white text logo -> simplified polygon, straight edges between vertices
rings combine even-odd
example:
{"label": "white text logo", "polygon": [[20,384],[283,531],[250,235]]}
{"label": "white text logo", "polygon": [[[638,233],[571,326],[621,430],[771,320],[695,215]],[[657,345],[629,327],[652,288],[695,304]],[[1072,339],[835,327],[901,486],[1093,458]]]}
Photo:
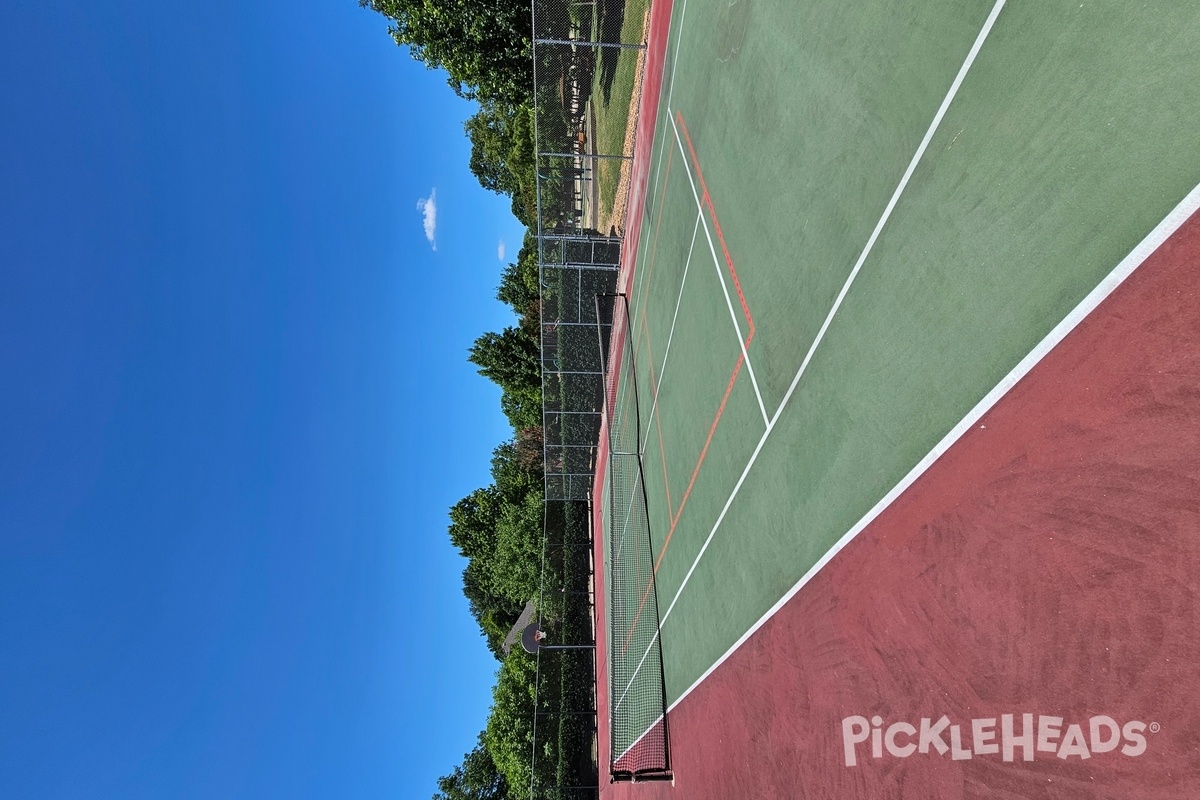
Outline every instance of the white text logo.
{"label": "white text logo", "polygon": [[1035,760],[1035,755],[1044,753],[1065,760],[1070,758],[1089,759],[1094,755],[1118,751],[1128,757],[1140,756],[1147,748],[1146,731],[1155,732],[1159,726],[1135,720],[1120,724],[1108,715],[1093,716],[1085,722],[1065,725],[1062,717],[1026,713],[1017,718],[1011,714],[971,720],[963,725],[953,724],[945,714],[938,719],[922,718],[915,724],[898,720],[887,725],[879,715],[871,718],[856,715],[842,719],[841,724],[846,767],[856,766],[869,749],[871,758],[882,759],[885,753],[896,758],[906,758],[916,753],[944,756],[948,753],[953,760],[969,760],[977,756],[998,755],[1006,762]]}

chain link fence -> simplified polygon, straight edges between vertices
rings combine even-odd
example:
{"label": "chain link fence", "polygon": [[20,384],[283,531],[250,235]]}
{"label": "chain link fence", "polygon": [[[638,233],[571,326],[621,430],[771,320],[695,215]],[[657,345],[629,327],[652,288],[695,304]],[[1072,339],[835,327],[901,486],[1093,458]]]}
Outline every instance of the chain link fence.
{"label": "chain link fence", "polygon": [[622,176],[627,180],[634,145],[631,120],[636,118],[636,84],[649,0],[533,0],[534,125],[541,322],[544,457],[547,500],[582,500],[589,496],[595,469],[594,457],[600,429],[603,378],[595,336],[594,296],[615,291],[623,238]]}
{"label": "chain link fence", "polygon": [[530,794],[531,800],[597,800],[599,770],[595,755],[596,713],[595,613],[593,588],[591,505],[588,501],[548,501],[545,506],[545,525],[540,596],[537,601],[538,627],[546,633],[545,645],[537,651],[534,690],[533,741]]}
{"label": "chain link fence", "polygon": [[[537,656],[531,798],[549,800],[583,800],[597,797],[595,617],[592,554],[591,503],[602,417],[605,411],[605,360],[612,328],[611,302],[606,313],[596,299],[615,293],[621,254],[649,0],[533,0],[534,128],[541,325],[540,329],[546,510],[542,584],[537,613],[551,641],[572,643],[577,649],[542,649]],[[615,780],[626,776],[615,764],[605,766]]]}
{"label": "chain link fence", "polygon": [[586,500],[590,495],[594,474],[594,462],[601,422],[603,375],[596,335],[595,296],[615,288],[620,254],[620,241],[568,234],[555,234],[539,237],[541,302],[541,365],[543,400],[543,442],[547,501]]}

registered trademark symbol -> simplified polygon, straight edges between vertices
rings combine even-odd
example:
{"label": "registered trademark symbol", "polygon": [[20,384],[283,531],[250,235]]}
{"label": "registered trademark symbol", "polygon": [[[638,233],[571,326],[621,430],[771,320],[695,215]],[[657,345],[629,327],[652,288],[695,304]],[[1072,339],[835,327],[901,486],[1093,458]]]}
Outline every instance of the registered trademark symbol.
{"label": "registered trademark symbol", "polygon": [[1156,722],[1152,722],[1149,726],[1149,731],[1152,733],[1156,733],[1160,732],[1161,728],[1160,724]]}

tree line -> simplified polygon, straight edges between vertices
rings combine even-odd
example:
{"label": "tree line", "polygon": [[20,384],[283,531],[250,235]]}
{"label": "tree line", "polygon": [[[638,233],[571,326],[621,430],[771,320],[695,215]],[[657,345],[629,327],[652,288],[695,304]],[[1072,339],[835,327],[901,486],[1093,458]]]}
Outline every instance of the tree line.
{"label": "tree line", "polygon": [[[513,430],[513,437],[494,448],[491,464],[491,483],[468,494],[449,509],[449,540],[468,561],[462,577],[464,595],[490,651],[500,663],[489,719],[475,746],[451,772],[439,779],[434,800],[527,800],[534,697],[534,662],[519,646],[506,657],[501,644],[525,604],[538,590],[543,518],[542,399],[538,333],[540,325],[536,237],[530,230],[517,257],[500,274],[497,298],[512,308],[519,322],[498,332],[482,333],[467,354],[480,373],[501,386],[501,407]],[[531,12],[528,0],[359,0],[361,6],[387,17],[391,38],[429,68],[444,69],[453,92],[478,103],[478,110],[463,126],[472,146],[468,167],[484,188],[511,198],[513,215],[530,228],[536,229]]]}

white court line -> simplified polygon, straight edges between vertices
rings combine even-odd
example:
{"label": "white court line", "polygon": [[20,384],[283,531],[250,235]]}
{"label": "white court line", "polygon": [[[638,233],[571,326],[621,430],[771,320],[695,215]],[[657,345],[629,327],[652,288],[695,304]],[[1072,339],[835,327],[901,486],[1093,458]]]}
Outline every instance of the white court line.
{"label": "white court line", "polygon": [[[671,74],[667,85],[668,91],[666,104],[660,107],[670,115],[669,111],[682,41],[682,33],[687,7],[687,0],[682,1],[679,22],[672,30],[676,40],[673,55]],[[669,137],[664,135],[661,139],[652,191],[648,197],[653,202],[658,196],[663,165],[663,157],[667,147]],[[637,268],[637,302],[641,303],[641,291],[646,270],[644,260],[648,257],[646,248],[640,246],[638,257],[641,262]],[[651,410],[652,416],[658,397],[658,390],[661,386],[661,373],[660,373]],[[667,353],[669,353],[671,339],[676,324],[673,317],[671,332],[668,339]],[[689,265],[694,246],[696,233],[694,230],[692,245],[689,250],[688,261]],[[683,280],[686,281],[687,265],[686,263]],[[666,353],[664,353],[663,371],[665,371]],[[675,313],[677,317],[679,305],[677,300]],[[681,282],[680,295],[681,300],[683,287]],[[645,444],[639,451],[644,452]],[[662,187],[662,191],[666,192],[666,188]],[[645,440],[648,442],[649,434]],[[686,159],[684,166],[686,170]]]}
{"label": "white court line", "polygon": [[[674,27],[673,31],[676,35],[675,50],[673,54],[672,70],[668,85],[667,103],[662,107],[667,109],[668,116],[674,86],[676,71],[679,59],[679,52],[682,42],[682,33],[687,6],[687,0],[683,0],[678,25]],[[675,325],[675,317],[677,317],[679,306],[679,302],[682,298],[683,284],[685,283],[697,232],[700,219],[702,216],[702,212],[698,213],[697,226],[694,230],[692,243],[687,260],[676,306],[675,315],[672,321],[672,326],[664,356],[663,366],[655,392],[651,410],[652,416],[658,397],[658,391],[661,387],[661,381],[663,372],[665,372],[665,368]],[[649,196],[652,200],[657,197],[660,189],[662,170],[663,172],[663,157],[666,151],[669,137],[664,135],[661,139],[652,191]],[[645,263],[648,258],[648,251],[645,247],[641,247],[638,257],[636,287],[635,291],[638,301],[641,302],[641,291],[646,270]],[[623,534],[618,544],[618,550],[617,557],[619,558],[620,550],[624,542]],[[611,656],[611,648],[609,648],[609,652],[610,657],[608,665],[609,674],[612,675]],[[644,732],[635,742],[634,745],[645,736]],[[628,686],[622,696],[622,701],[624,696],[628,691]],[[644,662],[646,655],[645,653],[641,662]],[[661,187],[664,192],[666,187]],[[645,222],[650,223],[649,218]],[[644,446],[640,449],[644,452]],[[640,661],[638,669],[640,669],[641,663]],[[611,492],[611,481],[609,489]],[[649,729],[653,729],[653,724]],[[660,715],[659,720],[663,719]],[[684,166],[686,169],[686,160]],[[611,568],[609,574],[611,576]]]}
{"label": "white court line", "polygon": [[[623,336],[621,347],[623,352],[625,340],[632,335],[632,328],[631,319],[633,313],[632,309],[629,314],[625,316],[622,326],[618,328],[617,323],[618,315],[616,311],[616,305],[620,300],[618,295],[614,300],[614,320],[610,334],[610,348],[613,341],[617,339],[619,334]],[[630,381],[620,381],[618,373],[618,384],[614,402],[613,410],[623,406]],[[608,370],[612,368],[612,358],[605,369],[606,379]],[[606,404],[605,413],[606,418],[612,416]],[[622,365],[624,360],[624,355],[622,351]],[[609,423],[613,422],[610,417]],[[632,351],[634,346],[630,345]]]}
{"label": "white court line", "polygon": [[[714,537],[797,386],[830,324],[872,248],[931,140],[1007,0],[997,0],[975,40],[898,185],[881,216],[806,355],[774,415],[768,420],[766,428],[692,564],[659,622],[658,628],[648,646],[652,647]],[[677,142],[680,137],[676,129]]]}
{"label": "white court line", "polygon": [[734,309],[721,266],[721,262],[716,253],[715,248],[707,222],[703,217],[703,206],[687,161],[687,155],[669,107],[668,113],[683,162],[683,168],[687,176],[702,219],[706,236],[737,338],[763,419],[769,432],[771,421],[767,414],[750,357],[747,351],[744,337]]}
{"label": "white court line", "polygon": [[[662,366],[659,371],[648,419],[653,419],[656,410],[657,402],[670,351],[672,341],[681,302],[701,219],[701,215],[698,215],[694,229],[693,235],[681,282],[670,330],[663,358]],[[650,438],[649,425],[648,423],[646,436],[639,450],[643,454]],[[653,363],[649,366],[653,372]]]}
{"label": "white court line", "polygon": [[[631,515],[631,511],[637,491],[640,487],[641,471],[639,470],[631,493],[624,524],[618,535],[615,529],[612,534],[616,535],[617,547],[616,553],[606,563],[610,568],[620,557],[625,540],[625,535]],[[622,407],[625,401],[627,388],[632,381],[620,381],[613,409]],[[623,335],[628,339],[633,336],[632,316],[634,312],[631,310],[628,315],[624,315]],[[610,473],[606,480],[606,487],[610,497],[613,493],[614,482]],[[611,473],[612,465],[612,458],[618,454],[612,447],[610,430],[609,468]],[[636,348],[636,340],[631,340],[630,348],[632,353]],[[613,422],[606,407],[605,413],[610,426]],[[636,362],[631,362],[631,370],[636,370]],[[608,573],[610,577],[613,573],[611,568]],[[614,299],[614,303],[620,301]],[[618,332],[614,330],[614,334]]]}
{"label": "white court line", "polygon": [[[626,537],[625,535],[632,515],[632,508],[638,492],[641,487],[642,470],[639,469],[630,495],[624,522],[617,538],[617,550],[608,566],[612,567],[620,557]],[[615,456],[622,455],[612,449],[611,434],[610,435],[609,466],[610,474],[607,481],[608,490],[611,498],[615,490],[615,482],[611,477],[612,460]],[[625,337],[633,337],[632,311],[625,319]],[[636,349],[636,339],[630,339],[631,372],[636,372],[636,362],[632,361],[633,353]],[[624,381],[619,389],[618,394],[618,407],[624,400],[624,389],[632,381]],[[615,570],[611,568],[608,573],[610,580]],[[639,460],[642,452],[638,450]]]}

